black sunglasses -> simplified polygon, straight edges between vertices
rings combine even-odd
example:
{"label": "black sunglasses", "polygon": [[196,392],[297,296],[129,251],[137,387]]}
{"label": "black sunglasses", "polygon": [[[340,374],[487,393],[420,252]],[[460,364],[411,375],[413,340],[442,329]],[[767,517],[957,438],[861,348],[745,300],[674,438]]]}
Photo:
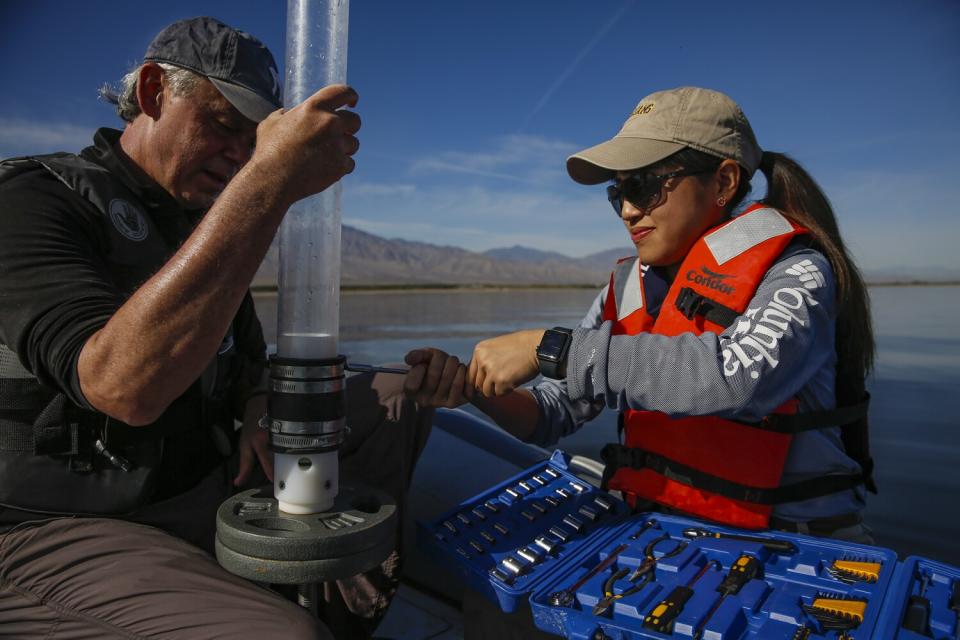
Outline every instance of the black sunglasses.
{"label": "black sunglasses", "polygon": [[663,200],[663,187],[666,181],[672,178],[705,174],[713,172],[715,168],[705,169],[679,170],[663,174],[639,173],[632,174],[623,180],[606,187],[607,197],[618,217],[622,217],[623,200],[628,201],[640,210],[648,211],[660,205]]}

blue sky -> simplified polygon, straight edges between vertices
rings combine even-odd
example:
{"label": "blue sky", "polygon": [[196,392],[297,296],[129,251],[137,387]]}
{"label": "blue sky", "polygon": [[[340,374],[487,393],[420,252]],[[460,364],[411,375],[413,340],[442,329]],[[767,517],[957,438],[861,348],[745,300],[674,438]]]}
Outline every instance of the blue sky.
{"label": "blue sky", "polygon": [[[354,0],[350,15],[349,80],[361,93],[359,109],[364,121],[357,171],[344,181],[344,222],[376,234],[481,250],[521,244],[578,256],[629,243],[598,187],[578,187],[564,173],[566,155],[612,136],[641,97],[657,89],[696,84],[726,92],[743,106],[764,148],[790,153],[814,174],[834,202],[848,243],[866,271],[949,272],[959,276],[960,200],[960,3],[953,0],[754,2],[654,2],[646,0],[431,2]],[[159,29],[178,18],[210,14],[262,38],[282,66],[285,48],[285,3],[277,1],[169,0],[163,3],[34,1],[0,3],[0,79],[0,157],[84,147],[95,127],[120,125],[108,106],[96,100],[97,87],[115,81],[140,60],[147,43]]]}

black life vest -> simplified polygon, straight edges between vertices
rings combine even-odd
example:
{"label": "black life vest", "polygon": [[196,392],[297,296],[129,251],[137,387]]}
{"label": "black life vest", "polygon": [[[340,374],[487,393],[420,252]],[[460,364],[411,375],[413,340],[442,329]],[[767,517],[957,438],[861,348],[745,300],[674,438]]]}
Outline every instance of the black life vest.
{"label": "black life vest", "polygon": [[[75,406],[62,391],[44,385],[24,367],[10,346],[0,343],[0,507],[41,514],[119,515],[129,513],[149,502],[158,489],[157,480],[165,437],[203,429],[220,422],[232,434],[232,416],[224,405],[224,395],[237,371],[232,326],[217,356],[197,382],[171,404],[155,424],[133,428],[103,414]],[[127,298],[169,259],[173,249],[144,210],[138,196],[103,167],[74,154],[60,153],[43,156],[11,159],[0,163],[0,183],[29,171],[46,171],[94,206],[99,215],[99,250],[119,291]]]}

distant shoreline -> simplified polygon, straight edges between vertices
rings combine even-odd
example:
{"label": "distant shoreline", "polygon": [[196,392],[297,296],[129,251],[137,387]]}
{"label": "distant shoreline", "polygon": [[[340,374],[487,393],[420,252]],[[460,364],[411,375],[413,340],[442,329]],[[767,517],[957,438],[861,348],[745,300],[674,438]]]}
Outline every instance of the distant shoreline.
{"label": "distant shoreline", "polygon": [[[427,293],[444,292],[455,293],[544,290],[576,290],[601,288],[603,284],[519,284],[515,285],[505,284],[436,284],[357,285],[341,285],[341,291],[345,293]],[[915,287],[960,286],[960,281],[935,282],[934,281],[890,281],[868,282],[868,287]],[[276,285],[260,284],[251,286],[251,291],[257,295],[275,294],[278,289]]]}

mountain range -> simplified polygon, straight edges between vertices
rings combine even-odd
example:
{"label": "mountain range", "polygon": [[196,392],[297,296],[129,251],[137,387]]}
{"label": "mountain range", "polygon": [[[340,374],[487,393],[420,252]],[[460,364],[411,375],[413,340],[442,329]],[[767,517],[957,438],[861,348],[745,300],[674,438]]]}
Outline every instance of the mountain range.
{"label": "mountain range", "polygon": [[[341,246],[342,258],[341,281],[344,286],[489,285],[579,285],[596,286],[605,283],[617,259],[631,254],[631,247],[612,249],[579,258],[572,258],[558,253],[517,246],[479,253],[456,247],[397,239],[388,239],[344,225],[341,232]],[[254,280],[254,286],[267,287],[275,284],[278,262],[277,245],[273,244]]]}
{"label": "mountain range", "polygon": [[[399,239],[388,239],[344,225],[341,234],[342,261],[341,282],[346,287],[409,286],[598,286],[605,283],[616,260],[633,254],[634,249],[628,245],[599,252],[580,258],[574,258],[558,253],[520,246],[493,249],[480,253],[461,248]],[[960,272],[956,269],[921,269],[902,267],[889,267],[884,269],[866,270],[864,275],[869,283],[960,282]],[[277,243],[273,244],[254,280],[253,287],[276,287],[278,260]]]}

